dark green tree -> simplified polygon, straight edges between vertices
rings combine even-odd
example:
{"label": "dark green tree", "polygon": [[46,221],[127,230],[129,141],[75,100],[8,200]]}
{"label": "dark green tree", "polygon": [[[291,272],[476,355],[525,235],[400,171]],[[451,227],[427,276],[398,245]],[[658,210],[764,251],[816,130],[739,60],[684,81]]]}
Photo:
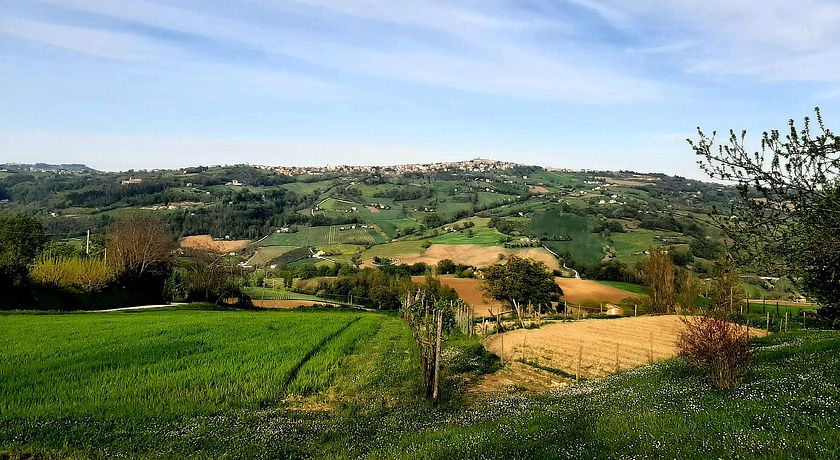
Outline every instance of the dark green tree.
{"label": "dark green tree", "polygon": [[562,289],[556,284],[552,274],[544,263],[511,255],[505,261],[490,266],[484,269],[484,281],[483,288],[488,295],[511,305],[516,313],[521,326],[525,327],[522,318],[522,310],[528,306],[551,308],[551,301],[557,301],[562,294]]}
{"label": "dark green tree", "polygon": [[12,288],[22,286],[27,279],[29,265],[33,263],[36,257],[46,246],[50,238],[46,235],[40,222],[31,216],[17,214],[8,216],[0,216],[0,283],[3,287]]}
{"label": "dark green tree", "polygon": [[738,134],[731,130],[728,142],[717,145],[714,132],[709,136],[698,128],[699,140],[687,140],[700,159],[698,163],[711,178],[735,183],[741,198],[732,203],[731,209],[714,211],[716,218],[733,242],[732,251],[740,263],[762,272],[789,276],[799,284],[803,290],[819,304],[818,316],[832,327],[840,327],[840,180],[840,139],[825,126],[820,111],[816,109],[816,126],[806,117],[801,131],[791,119],[787,131],[774,130],[762,133],[759,151],[749,151],[745,130]]}

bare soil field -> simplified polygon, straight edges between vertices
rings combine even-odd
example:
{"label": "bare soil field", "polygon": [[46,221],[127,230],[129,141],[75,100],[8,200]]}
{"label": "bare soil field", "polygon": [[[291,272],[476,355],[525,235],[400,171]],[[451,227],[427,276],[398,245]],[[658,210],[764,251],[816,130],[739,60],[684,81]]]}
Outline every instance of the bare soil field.
{"label": "bare soil field", "polygon": [[253,305],[258,308],[275,309],[292,309],[302,307],[309,307],[317,305],[338,305],[322,301],[300,300],[253,300]]}
{"label": "bare soil field", "polygon": [[[442,276],[440,279],[441,283],[456,290],[460,298],[472,307],[474,316],[484,317],[493,314],[497,314],[504,309],[502,302],[489,298],[484,297],[484,293],[481,287],[481,280],[465,278],[457,278],[449,276]],[[426,277],[421,276],[414,276],[411,280],[417,283],[423,283]]]}
{"label": "bare soil field", "polygon": [[192,249],[209,252],[216,252],[223,253],[240,251],[246,248],[250,242],[249,240],[214,240],[212,236],[208,235],[185,236],[179,243],[182,248]]}
{"label": "bare soil field", "polygon": [[551,192],[546,188],[542,186],[530,186],[530,191],[534,193],[545,194],[547,194]]}
{"label": "bare soil field", "polygon": [[592,303],[608,303],[617,304],[627,298],[629,298],[637,296],[633,293],[609,286],[590,280],[558,277],[554,279],[564,292],[563,299],[568,302],[577,304]]}
{"label": "bare soil field", "polygon": [[630,187],[634,187],[650,185],[658,181],[643,181],[635,180],[613,179],[608,179],[607,183],[616,185],[621,186]]}
{"label": "bare soil field", "polygon": [[[485,340],[484,345],[487,350],[499,356],[507,363],[519,361],[562,371],[570,375],[575,375],[580,357],[580,378],[598,378],[617,371],[640,366],[652,362],[673,357],[677,354],[676,340],[684,326],[679,316],[673,315],[619,318],[615,319],[596,319],[553,324],[530,330],[520,329],[492,336]],[[752,337],[767,335],[763,330],[750,329]]]}
{"label": "bare soil field", "polygon": [[759,299],[749,299],[750,304],[759,304],[766,303],[768,310],[771,306],[775,308],[777,301],[780,306],[790,307],[811,308],[816,307],[816,304],[808,302],[787,301],[783,300]]}
{"label": "bare soil field", "polygon": [[554,256],[543,248],[506,248],[499,246],[486,246],[467,244],[434,244],[422,253],[399,257],[399,263],[411,264],[421,262],[433,265],[444,259],[450,259],[457,263],[481,267],[491,265],[500,261],[499,255],[507,256],[514,255],[539,261],[546,264],[550,270],[560,269],[560,264]]}

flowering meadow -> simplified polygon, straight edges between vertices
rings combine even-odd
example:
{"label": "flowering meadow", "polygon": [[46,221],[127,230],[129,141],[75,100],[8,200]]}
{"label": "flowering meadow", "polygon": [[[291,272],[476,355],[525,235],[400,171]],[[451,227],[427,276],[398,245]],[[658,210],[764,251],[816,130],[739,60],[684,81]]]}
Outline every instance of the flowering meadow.
{"label": "flowering meadow", "polygon": [[716,391],[702,373],[677,358],[536,395],[516,390],[475,396],[467,383],[499,367],[474,339],[454,337],[446,343],[445,400],[436,407],[424,402],[418,391],[419,369],[409,331],[396,316],[337,310],[255,311],[184,310],[119,313],[36,314],[0,313],[0,457],[147,458],[516,458],[836,458],[840,452],[840,331],[801,330],[754,340],[755,361],[740,388]]}

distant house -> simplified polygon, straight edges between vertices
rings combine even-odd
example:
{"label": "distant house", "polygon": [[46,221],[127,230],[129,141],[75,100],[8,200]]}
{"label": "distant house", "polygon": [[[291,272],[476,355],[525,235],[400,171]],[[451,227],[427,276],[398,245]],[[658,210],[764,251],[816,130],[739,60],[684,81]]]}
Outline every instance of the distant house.
{"label": "distant house", "polygon": [[135,178],[131,177],[127,180],[122,180],[120,184],[123,185],[130,185],[141,184],[142,182],[142,178]]}
{"label": "distant house", "polygon": [[233,179],[225,184],[227,186],[242,186],[245,184],[240,182],[236,179]]}

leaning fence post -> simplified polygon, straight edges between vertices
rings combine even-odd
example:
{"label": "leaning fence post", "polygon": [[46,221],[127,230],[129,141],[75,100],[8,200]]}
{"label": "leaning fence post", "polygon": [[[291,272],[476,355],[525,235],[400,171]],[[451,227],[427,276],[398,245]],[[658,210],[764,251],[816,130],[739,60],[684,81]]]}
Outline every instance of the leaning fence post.
{"label": "leaning fence post", "polygon": [[615,372],[619,372],[620,368],[619,355],[619,344],[620,343],[616,342],[615,361]]}

